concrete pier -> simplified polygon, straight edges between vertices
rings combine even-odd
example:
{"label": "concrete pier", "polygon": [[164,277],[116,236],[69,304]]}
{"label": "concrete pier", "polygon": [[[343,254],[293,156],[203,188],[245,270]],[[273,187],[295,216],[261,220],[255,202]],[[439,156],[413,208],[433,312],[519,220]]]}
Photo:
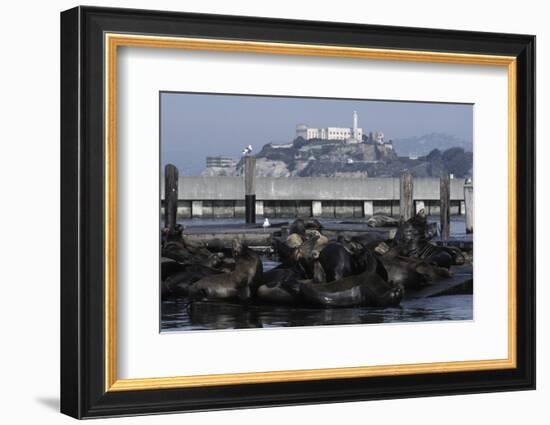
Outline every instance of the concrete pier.
{"label": "concrete pier", "polygon": [[314,217],[321,217],[323,214],[322,202],[320,201],[312,201],[312,211],[311,215]]}
{"label": "concrete pier", "polygon": [[466,233],[473,233],[473,229],[474,207],[473,186],[470,184],[464,186],[464,199],[466,224]]}
{"label": "concrete pier", "polygon": [[192,201],[191,211],[192,217],[202,217],[203,215],[203,201]]}
{"label": "concrete pier", "polygon": [[[328,218],[363,217],[375,214],[400,215],[400,178],[333,178],[323,177],[279,178],[257,177],[255,184],[255,212],[257,216],[278,217],[311,216]],[[242,177],[198,177],[180,176],[178,184],[178,218],[200,217],[207,218],[245,218],[245,189]],[[440,215],[440,178],[413,178],[413,197],[415,213],[422,205],[428,215]],[[461,208],[461,204],[464,200],[464,181],[460,179],[452,179],[450,183],[450,215],[464,214],[467,208]],[[161,179],[161,194],[164,200],[164,179]]]}
{"label": "concrete pier", "polygon": [[373,201],[364,201],[363,204],[363,213],[365,217],[370,216],[372,216],[374,213],[374,208]]}

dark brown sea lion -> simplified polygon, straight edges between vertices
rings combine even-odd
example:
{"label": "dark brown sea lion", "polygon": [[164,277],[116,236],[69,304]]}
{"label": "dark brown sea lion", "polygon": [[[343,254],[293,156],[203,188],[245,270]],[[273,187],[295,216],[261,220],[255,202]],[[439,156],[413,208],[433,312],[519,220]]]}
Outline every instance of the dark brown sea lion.
{"label": "dark brown sea lion", "polygon": [[303,298],[306,303],[313,306],[330,307],[355,307],[359,306],[374,307],[398,306],[404,294],[403,286],[386,282],[376,273],[367,271],[360,274],[346,277],[338,280],[322,284],[308,283],[304,283],[300,286]]}
{"label": "dark brown sea lion", "polygon": [[194,283],[208,276],[222,273],[222,271],[214,269],[199,264],[196,264],[185,267],[185,269],[171,274],[162,280],[162,290],[163,298],[176,297],[185,297],[189,296],[190,287]]}
{"label": "dark brown sea lion", "polygon": [[447,268],[439,267],[418,259],[401,256],[396,249],[392,249],[387,253],[378,257],[387,274],[387,280],[402,285],[406,289],[417,289],[435,280],[453,275]]}
{"label": "dark brown sea lion", "polygon": [[237,241],[234,245],[235,266],[234,270],[229,273],[211,275],[199,280],[189,287],[189,291],[190,297],[194,299],[234,299],[242,301],[246,301],[255,295],[257,289],[261,283],[263,270],[262,263],[258,255],[246,246]]}
{"label": "dark brown sea lion", "polygon": [[218,267],[224,255],[220,253],[212,254],[203,244],[190,242],[184,238],[182,233],[184,228],[179,224],[173,229],[163,229],[162,236],[161,255],[165,257],[183,264],[201,264],[210,267]]}
{"label": "dark brown sea lion", "polygon": [[320,223],[320,221],[314,218],[309,218],[311,219],[306,219],[304,223],[305,225],[306,231],[309,230],[315,230],[320,231],[322,230],[324,226]]}
{"label": "dark brown sea lion", "polygon": [[378,214],[370,217],[366,222],[370,227],[395,227],[399,225],[399,221],[392,217],[384,215],[378,215]]}
{"label": "dark brown sea lion", "polygon": [[330,241],[320,253],[318,257],[318,260],[324,271],[326,276],[326,281],[328,282],[341,279],[345,277],[358,272],[357,268],[355,266],[354,256],[342,243],[334,241]]}
{"label": "dark brown sea lion", "polygon": [[306,235],[306,230],[315,230],[320,231],[323,229],[323,225],[316,219],[306,219],[298,218],[290,224],[289,229],[289,234],[295,233],[303,237]]}
{"label": "dark brown sea lion", "polygon": [[296,272],[294,270],[285,268],[275,268],[263,274],[262,284],[259,287],[257,291],[257,300],[261,303],[271,303],[281,305],[295,305],[301,302],[300,285]]}
{"label": "dark brown sea lion", "polygon": [[160,270],[161,268],[161,280],[164,281],[168,277],[173,274],[180,272],[185,271],[186,266],[171,259],[165,257],[161,257]]}
{"label": "dark brown sea lion", "polygon": [[303,237],[305,236],[306,227],[304,219],[298,218],[291,223],[288,230],[290,235],[291,234],[295,234],[299,235]]}
{"label": "dark brown sea lion", "polygon": [[393,245],[399,249],[399,254],[404,256],[417,258],[434,265],[448,268],[453,265],[464,264],[464,257],[457,248],[440,247],[429,241],[437,234],[437,226],[433,223],[429,224],[423,208],[413,217],[401,225],[398,229],[393,241]]}
{"label": "dark brown sea lion", "polygon": [[276,252],[279,261],[286,267],[294,267],[296,264],[295,250],[296,252],[297,247],[289,247],[286,242],[276,237],[272,237],[272,245],[274,252]]}

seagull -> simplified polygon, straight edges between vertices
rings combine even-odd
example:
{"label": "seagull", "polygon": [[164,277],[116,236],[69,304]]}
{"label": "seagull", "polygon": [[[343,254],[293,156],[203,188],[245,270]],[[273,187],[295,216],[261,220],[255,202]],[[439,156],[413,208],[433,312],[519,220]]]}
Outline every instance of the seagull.
{"label": "seagull", "polygon": [[271,226],[271,225],[267,217],[264,220],[264,221],[262,225],[263,228],[267,228]]}
{"label": "seagull", "polygon": [[251,145],[248,145],[242,152],[243,156],[247,156],[252,153],[252,149],[253,150]]}

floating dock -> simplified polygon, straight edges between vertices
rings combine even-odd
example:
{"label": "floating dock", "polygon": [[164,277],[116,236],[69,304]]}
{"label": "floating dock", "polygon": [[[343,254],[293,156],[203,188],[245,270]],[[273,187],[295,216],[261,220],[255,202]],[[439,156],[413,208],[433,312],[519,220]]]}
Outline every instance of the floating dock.
{"label": "floating dock", "polygon": [[[273,237],[280,237],[287,238],[289,222],[273,222],[270,227],[263,228],[261,224],[233,224],[194,226],[186,227],[183,233],[184,238],[190,242],[203,243],[211,249],[230,249],[233,239],[238,238],[252,248],[271,246]],[[365,222],[345,222],[343,223],[331,223],[323,224],[322,233],[330,239],[341,237],[349,238],[367,233],[374,235],[381,240],[392,239],[397,231],[397,227],[371,227]],[[446,242],[435,238],[433,242],[440,245],[454,246],[469,251],[473,248],[472,234],[466,234],[459,237],[450,237]]]}
{"label": "floating dock", "polygon": [[438,280],[417,291],[408,291],[405,295],[405,299],[409,299],[426,298],[446,295],[467,294],[473,293],[473,264],[466,264],[461,266],[452,266],[450,270],[453,274],[453,276],[443,279]]}

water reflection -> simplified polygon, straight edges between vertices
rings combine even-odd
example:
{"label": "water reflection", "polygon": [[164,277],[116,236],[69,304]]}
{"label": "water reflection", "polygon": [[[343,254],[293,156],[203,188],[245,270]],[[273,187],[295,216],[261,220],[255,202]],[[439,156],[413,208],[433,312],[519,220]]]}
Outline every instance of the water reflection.
{"label": "water reflection", "polygon": [[454,295],[404,301],[399,308],[366,308],[317,309],[258,305],[252,305],[246,306],[223,302],[196,302],[189,304],[184,300],[173,300],[162,302],[162,331],[176,331],[199,330],[257,328],[304,326],[362,324],[431,321],[458,320],[472,320],[472,295]]}

